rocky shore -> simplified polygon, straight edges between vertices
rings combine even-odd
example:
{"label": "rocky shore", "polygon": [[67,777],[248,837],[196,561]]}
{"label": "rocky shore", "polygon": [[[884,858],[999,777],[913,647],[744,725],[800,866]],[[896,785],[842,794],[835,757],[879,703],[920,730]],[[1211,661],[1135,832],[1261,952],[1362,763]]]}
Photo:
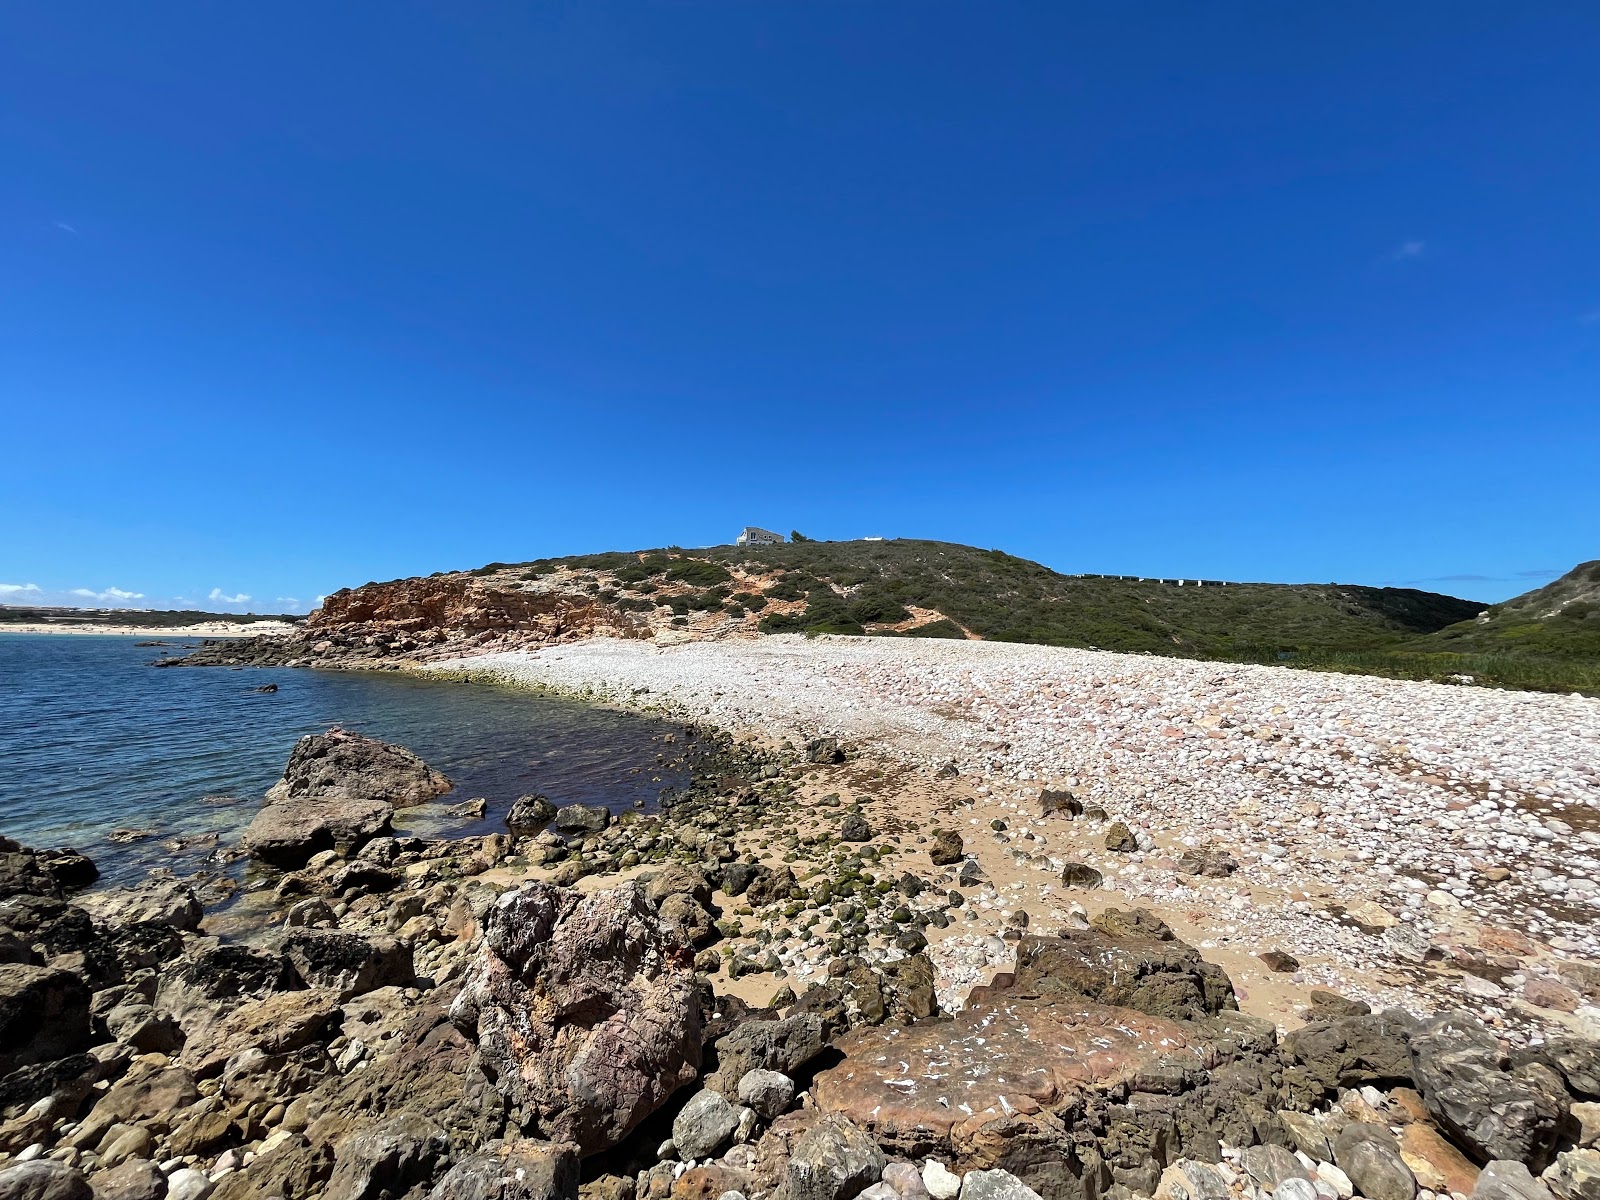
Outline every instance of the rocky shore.
{"label": "rocky shore", "polygon": [[[1600,1180],[1600,1047],[1577,1027],[1585,1009],[1542,1022],[1493,1011],[1376,1010],[1357,994],[1319,988],[1286,950],[1256,965],[1282,984],[1280,1017],[1262,1012],[1265,989],[1241,983],[1239,947],[1203,946],[1084,858],[1051,862],[1082,839],[1158,870],[1132,813],[1104,812],[1090,783],[1033,789],[1026,806],[960,763],[924,771],[834,736],[734,738],[703,725],[665,736],[662,754],[691,753],[697,782],[653,814],[556,804],[532,794],[504,807],[505,833],[457,840],[394,836],[395,806],[460,804],[446,779],[409,751],[336,730],[301,741],[239,847],[255,863],[234,909],[212,912],[189,880],[157,876],[137,888],[87,890],[95,869],[82,855],[0,843],[0,1196],[31,1198],[561,1198],[565,1200],[1230,1200],[1594,1199]],[[1169,868],[1189,888],[1233,887],[1276,861],[1208,842],[1177,856]],[[1600,966],[1567,951],[1565,985],[1586,1004],[1600,999]],[[1414,975],[1460,975],[1461,960],[1425,952]],[[1329,923],[1379,947],[1390,932]],[[1556,951],[1530,942],[1525,975]],[[1218,923],[1188,902],[1195,927]]]}

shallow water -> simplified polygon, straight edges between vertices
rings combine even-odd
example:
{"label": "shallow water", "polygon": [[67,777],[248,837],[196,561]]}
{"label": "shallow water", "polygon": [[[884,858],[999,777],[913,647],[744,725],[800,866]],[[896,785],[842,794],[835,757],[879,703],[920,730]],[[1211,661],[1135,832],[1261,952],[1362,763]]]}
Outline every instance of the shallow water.
{"label": "shallow water", "polygon": [[[503,687],[394,674],[287,669],[154,669],[147,664],[162,653],[182,653],[182,642],[155,649],[126,636],[0,634],[0,833],[31,845],[70,845],[93,857],[109,881],[134,880],[152,865],[182,866],[161,843],[170,834],[221,832],[227,841],[248,823],[265,791],[278,777],[297,737],[339,726],[410,747],[451,778],[457,787],[441,804],[400,812],[397,827],[455,834],[502,829],[504,812],[515,797],[535,790],[562,802],[602,803],[616,812],[638,806],[653,809],[663,789],[688,782],[682,767],[661,765],[659,736],[677,726]],[[483,822],[449,822],[440,816],[441,807],[481,795],[490,801]],[[160,835],[125,845],[106,840],[117,829],[151,829]],[[273,695],[254,691],[269,682],[279,686]]]}

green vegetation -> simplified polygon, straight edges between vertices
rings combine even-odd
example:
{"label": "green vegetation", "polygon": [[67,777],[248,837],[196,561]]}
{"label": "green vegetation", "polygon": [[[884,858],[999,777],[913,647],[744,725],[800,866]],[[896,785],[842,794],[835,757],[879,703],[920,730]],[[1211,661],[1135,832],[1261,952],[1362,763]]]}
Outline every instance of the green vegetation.
{"label": "green vegetation", "polygon": [[1454,653],[1523,656],[1586,656],[1600,659],[1600,560],[1583,563],[1552,583],[1502,603],[1488,607],[1484,615],[1449,626],[1410,648]]}
{"label": "green vegetation", "polygon": [[242,624],[273,622],[301,623],[305,616],[291,614],[219,613],[191,610],[84,609],[64,607],[45,607],[0,605],[0,627],[9,624],[50,624],[66,626],[114,626],[125,625],[154,628],[172,628],[211,622],[230,622]]}

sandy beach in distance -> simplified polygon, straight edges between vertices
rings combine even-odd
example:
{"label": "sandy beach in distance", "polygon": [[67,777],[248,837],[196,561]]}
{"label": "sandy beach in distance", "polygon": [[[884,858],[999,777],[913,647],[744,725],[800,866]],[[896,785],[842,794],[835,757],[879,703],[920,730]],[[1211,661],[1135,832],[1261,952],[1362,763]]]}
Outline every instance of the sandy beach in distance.
{"label": "sandy beach in distance", "polygon": [[102,625],[43,623],[0,624],[0,633],[139,636],[153,638],[232,637],[289,633],[294,627],[287,622],[207,622],[184,626],[166,627],[142,626],[131,624]]}

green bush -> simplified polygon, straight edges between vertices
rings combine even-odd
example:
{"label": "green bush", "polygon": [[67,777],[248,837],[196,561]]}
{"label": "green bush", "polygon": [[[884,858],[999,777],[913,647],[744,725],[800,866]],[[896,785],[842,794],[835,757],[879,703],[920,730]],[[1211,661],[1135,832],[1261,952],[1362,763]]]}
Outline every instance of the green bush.
{"label": "green bush", "polygon": [[758,612],[764,609],[768,603],[767,597],[758,593],[740,592],[734,594],[733,599],[749,610]]}
{"label": "green bush", "polygon": [[696,559],[684,559],[674,563],[666,571],[667,578],[672,581],[685,583],[701,587],[708,587],[730,581],[733,576],[724,568],[714,563]]}

